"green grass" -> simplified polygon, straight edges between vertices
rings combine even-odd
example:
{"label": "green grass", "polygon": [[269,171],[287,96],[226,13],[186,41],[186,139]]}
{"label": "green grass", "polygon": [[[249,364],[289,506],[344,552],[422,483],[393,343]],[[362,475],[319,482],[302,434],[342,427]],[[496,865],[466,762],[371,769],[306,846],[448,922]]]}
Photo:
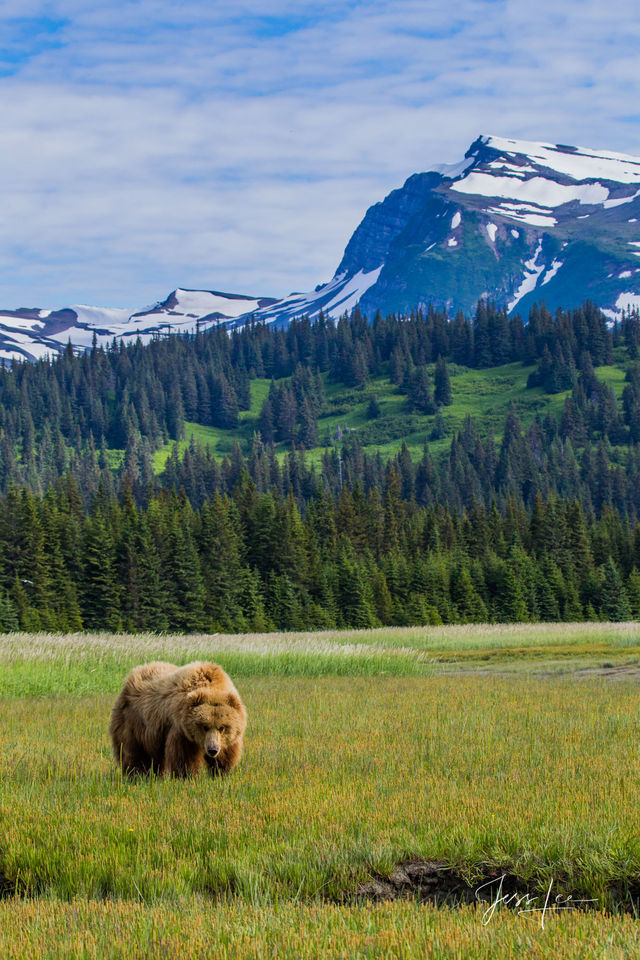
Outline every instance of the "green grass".
{"label": "green grass", "polygon": [[[453,403],[442,410],[449,435],[439,440],[430,441],[435,417],[408,413],[405,396],[385,377],[374,378],[361,390],[349,389],[334,384],[327,387],[327,398],[334,404],[342,403],[347,412],[321,416],[318,422],[320,444],[324,443],[327,428],[333,437],[339,423],[343,430],[351,428],[359,435],[364,446],[380,451],[385,456],[394,455],[404,440],[415,460],[421,456],[425,440],[429,441],[432,453],[439,454],[449,450],[452,435],[461,428],[468,414],[474,418],[484,434],[492,433],[499,439],[510,406],[513,401],[525,428],[532,422],[536,414],[550,412],[558,416],[570,391],[553,396],[545,394],[542,388],[526,389],[527,379],[534,367],[514,363],[485,370],[475,370],[450,364],[449,368]],[[376,395],[382,414],[376,421],[368,421],[366,415],[369,398]],[[391,433],[392,439],[380,442],[368,442],[366,434],[372,429]],[[309,453],[310,460],[320,461],[322,450],[317,448]],[[433,379],[434,368],[432,364],[428,369]]]}
{"label": "green grass", "polygon": [[[192,440],[209,449],[221,459],[232,451],[234,440],[238,442],[243,451],[247,452],[254,434],[257,430],[259,417],[263,403],[269,392],[271,380],[253,379],[251,383],[251,393],[250,410],[240,411],[238,429],[230,430],[185,421],[185,438],[178,443],[179,454],[182,456]],[[155,452],[153,459],[153,469],[156,474],[162,473],[175,443],[170,441]]]}
{"label": "green grass", "polygon": [[[226,454],[230,451],[233,441],[231,437],[231,432],[223,429],[185,421],[185,438],[178,443],[179,454],[181,458],[192,440],[204,447],[208,447],[215,453]],[[174,446],[174,441],[163,446],[153,454],[153,468],[155,473],[161,473],[165,467]]]}
{"label": "green grass", "polygon": [[[636,684],[573,676],[577,665],[640,661],[638,624],[542,625],[407,628],[368,631],[231,636],[9,635],[0,638],[0,890],[15,887],[19,895],[0,906],[1,957],[153,957],[157,956],[276,957],[622,957],[638,950],[640,932],[634,918],[604,915],[603,908],[621,905],[640,879],[638,697]],[[200,657],[214,659],[229,668],[247,705],[249,720],[244,760],[228,779],[123,781],[112,760],[106,726],[115,694],[131,664],[157,658],[183,662]],[[553,878],[556,890],[596,898],[601,909],[592,914],[556,916],[543,930],[536,919],[500,909],[486,926],[476,908],[439,909],[409,901],[366,906],[353,901],[354,891],[373,874],[386,875],[407,858],[437,859],[455,867],[474,884],[490,869],[517,873],[532,895],[541,895]]]}
{"label": "green grass", "polygon": [[[251,379],[250,402],[250,407],[248,411],[241,411],[239,415],[240,421],[249,420],[257,420],[260,415],[263,403],[267,398],[271,385],[271,381],[267,379]],[[281,381],[274,381],[277,383]]]}
{"label": "green grass", "polygon": [[603,381],[614,390],[619,398],[624,390],[626,370],[618,366],[604,366],[596,368],[596,375],[598,379]]}

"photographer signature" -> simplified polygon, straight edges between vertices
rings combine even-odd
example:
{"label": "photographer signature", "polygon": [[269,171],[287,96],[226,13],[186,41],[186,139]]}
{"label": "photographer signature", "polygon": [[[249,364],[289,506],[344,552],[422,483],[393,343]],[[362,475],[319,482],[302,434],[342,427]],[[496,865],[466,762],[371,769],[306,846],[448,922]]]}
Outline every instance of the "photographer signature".
{"label": "photographer signature", "polygon": [[[481,890],[488,892],[494,897],[482,915],[482,923],[486,925],[490,922],[498,906],[502,904],[517,909],[518,915],[535,914],[540,913],[541,926],[544,930],[545,920],[548,913],[575,909],[584,905],[597,902],[597,899],[588,899],[574,900],[571,895],[565,897],[558,893],[552,900],[552,891],[555,880],[550,881],[543,904],[540,906],[541,896],[533,896],[528,893],[503,893],[503,884],[508,875],[504,874],[500,877],[490,880],[476,888],[475,893],[476,899],[481,902],[486,902],[486,898],[480,895]],[[488,890],[497,884],[497,890]]]}

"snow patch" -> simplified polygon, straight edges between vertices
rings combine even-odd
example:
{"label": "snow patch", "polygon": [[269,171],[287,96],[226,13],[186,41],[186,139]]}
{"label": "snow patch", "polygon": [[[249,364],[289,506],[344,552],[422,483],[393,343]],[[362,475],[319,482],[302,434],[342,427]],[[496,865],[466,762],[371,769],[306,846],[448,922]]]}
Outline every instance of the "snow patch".
{"label": "snow patch", "polygon": [[461,221],[461,212],[456,212],[453,217],[451,223],[451,229],[456,229],[460,225]]}
{"label": "snow patch", "polygon": [[341,313],[352,310],[367,290],[376,283],[382,269],[383,264],[373,270],[366,273],[361,270],[348,281],[323,308],[324,312],[329,314],[333,311],[339,309]]}
{"label": "snow patch", "polygon": [[512,229],[511,232],[512,237],[516,238],[514,239],[519,239],[520,235],[519,231],[514,229]]}
{"label": "snow patch", "polygon": [[157,304],[154,308],[137,312],[130,320],[138,324],[142,319],[146,321],[165,314],[170,323],[175,316],[177,323],[184,319],[198,320],[213,314],[219,314],[224,318],[236,318],[259,309],[260,301],[256,298],[227,295],[212,291],[203,291],[178,288],[173,293],[173,305],[164,307],[163,304]]}
{"label": "snow patch", "polygon": [[[105,328],[110,331],[127,324],[131,316],[132,310],[121,308],[109,308],[95,307],[79,304],[81,305],[71,305],[70,309],[76,313],[79,323],[88,325],[95,328]],[[69,338],[65,337],[65,342]]]}
{"label": "snow patch", "polygon": [[448,243],[448,247],[455,247],[459,244],[457,244],[457,240],[454,238],[449,238]]}
{"label": "snow patch", "polygon": [[554,259],[551,265],[548,269],[542,281],[541,285],[545,285],[552,280],[562,266],[563,262]]}
{"label": "snow patch", "polygon": [[497,231],[497,225],[493,223],[486,224],[486,231],[492,243],[496,243],[495,242]]}
{"label": "snow patch", "polygon": [[576,180],[601,179],[616,181],[622,183],[640,183],[640,158],[624,154],[601,151],[580,147],[568,152],[561,150],[554,144],[524,141],[489,136],[482,138],[486,145],[501,152],[509,151],[516,155],[525,155],[530,162],[543,166]]}
{"label": "snow patch", "polygon": [[453,179],[463,174],[475,161],[476,157],[470,157],[456,163],[448,164],[442,164],[434,166],[430,172],[440,173],[443,177]]}
{"label": "snow patch", "polygon": [[542,227],[554,227],[558,221],[553,217],[540,214],[529,213],[524,210],[512,209],[505,209],[502,207],[490,207],[487,212],[493,214],[501,215],[528,225]]}
{"label": "snow patch", "polygon": [[525,268],[525,275],[518,289],[515,291],[514,298],[508,305],[508,312],[512,311],[519,301],[536,287],[538,279],[545,268],[544,262],[538,266],[537,261],[538,257],[542,251],[542,241],[540,238],[533,257],[524,264]]}
{"label": "snow patch", "polygon": [[628,278],[632,276],[632,271],[628,270],[623,270],[618,276],[619,280],[620,279]]}
{"label": "snow patch", "polygon": [[368,272],[360,271],[348,279],[345,274],[337,275],[320,289],[305,293],[294,293],[270,306],[255,311],[255,318],[264,322],[271,322],[276,319],[282,321],[306,315],[313,317],[318,315],[321,308],[326,315],[335,317],[353,309],[366,291],[376,283],[384,264]]}
{"label": "snow patch", "polygon": [[538,176],[522,182],[515,182],[510,178],[492,176],[492,174],[475,171],[452,186],[452,190],[466,194],[530,201],[544,207],[557,207],[576,200],[581,204],[600,204],[609,197],[609,190],[600,183],[568,185],[561,184]]}
{"label": "snow patch", "polygon": [[[21,359],[23,360],[27,357],[36,360],[57,355],[57,350],[52,346],[34,339],[31,335],[12,330],[3,330],[0,331],[0,335],[2,354],[6,356],[7,351],[13,354],[13,359]],[[22,350],[12,350],[12,344],[22,348]]]}
{"label": "snow patch", "polygon": [[620,313],[630,307],[633,309],[640,308],[640,294],[632,292],[624,292],[619,295],[616,301],[616,307]]}
{"label": "snow patch", "polygon": [[7,314],[0,313],[0,331],[4,326],[17,330],[30,330],[36,332],[40,332],[43,328],[44,324],[38,320]]}
{"label": "snow patch", "polygon": [[630,196],[616,199],[609,199],[603,202],[603,207],[608,209],[632,202],[635,199],[640,195],[640,190]]}

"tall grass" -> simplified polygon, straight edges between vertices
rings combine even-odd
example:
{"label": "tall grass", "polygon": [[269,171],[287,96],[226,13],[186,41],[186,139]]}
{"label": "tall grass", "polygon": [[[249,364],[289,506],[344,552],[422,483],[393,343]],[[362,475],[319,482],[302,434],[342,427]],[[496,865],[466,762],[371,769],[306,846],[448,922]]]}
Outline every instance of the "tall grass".
{"label": "tall grass", "polygon": [[501,661],[513,669],[531,659],[544,660],[560,669],[564,661],[585,663],[624,659],[640,659],[640,627],[637,623],[571,624],[502,624],[396,628],[365,630],[233,635],[182,635],[83,633],[74,634],[20,633],[0,635],[0,696],[43,696],[51,693],[80,695],[118,691],[124,673],[137,663],[161,658],[182,664],[195,659],[213,659],[235,676],[321,676],[432,675],[442,664]]}

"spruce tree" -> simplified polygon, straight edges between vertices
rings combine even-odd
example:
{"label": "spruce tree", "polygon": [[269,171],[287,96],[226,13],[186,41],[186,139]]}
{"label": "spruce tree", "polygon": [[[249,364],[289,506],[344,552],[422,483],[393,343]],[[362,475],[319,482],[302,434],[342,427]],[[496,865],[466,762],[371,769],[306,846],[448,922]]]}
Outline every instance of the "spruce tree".
{"label": "spruce tree", "polygon": [[84,624],[90,629],[117,630],[121,628],[119,591],[116,574],[115,551],[112,533],[101,513],[86,520],[83,542],[83,559],[81,605]]}
{"label": "spruce tree", "polygon": [[628,597],[619,570],[610,556],[602,568],[601,581],[601,591],[600,614],[603,620],[610,621],[622,621],[631,619],[631,610]]}
{"label": "spruce tree", "polygon": [[434,391],[434,398],[435,402],[438,407],[446,406],[452,403],[451,389],[447,363],[443,357],[439,356],[436,363],[434,379],[435,386]]}

